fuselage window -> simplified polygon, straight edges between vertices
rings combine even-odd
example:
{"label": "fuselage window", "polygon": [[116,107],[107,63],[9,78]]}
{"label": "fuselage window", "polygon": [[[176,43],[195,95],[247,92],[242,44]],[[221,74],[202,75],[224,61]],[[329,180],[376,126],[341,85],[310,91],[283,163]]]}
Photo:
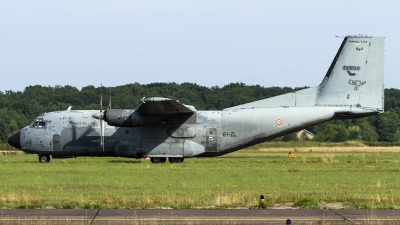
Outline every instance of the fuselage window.
{"label": "fuselage window", "polygon": [[45,122],[39,122],[38,124],[38,128],[45,128]]}

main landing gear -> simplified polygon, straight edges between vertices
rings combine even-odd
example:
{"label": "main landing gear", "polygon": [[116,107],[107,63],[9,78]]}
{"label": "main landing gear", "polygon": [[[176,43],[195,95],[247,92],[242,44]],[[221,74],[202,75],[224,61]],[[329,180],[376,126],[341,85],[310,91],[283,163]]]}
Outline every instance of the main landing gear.
{"label": "main landing gear", "polygon": [[166,162],[166,158],[162,157],[154,157],[150,158],[151,162],[154,163],[165,163]]}
{"label": "main landing gear", "polygon": [[[150,159],[152,163],[164,163],[166,162],[166,158],[162,157],[151,157]],[[169,163],[182,163],[184,160],[184,158],[176,157],[171,157],[169,158],[168,159]]]}
{"label": "main landing gear", "polygon": [[49,155],[39,154],[38,157],[40,163],[49,163],[50,161],[50,157]]}
{"label": "main landing gear", "polygon": [[167,159],[169,160],[169,163],[182,163],[184,160],[184,158],[172,157]]}

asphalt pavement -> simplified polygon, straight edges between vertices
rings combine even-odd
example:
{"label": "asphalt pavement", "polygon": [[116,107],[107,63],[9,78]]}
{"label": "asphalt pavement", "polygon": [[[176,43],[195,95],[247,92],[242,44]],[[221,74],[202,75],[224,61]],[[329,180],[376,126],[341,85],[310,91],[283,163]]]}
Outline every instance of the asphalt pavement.
{"label": "asphalt pavement", "polygon": [[3,224],[106,224],[290,224],[391,224],[400,224],[400,210],[312,210],[290,209],[271,209],[267,210],[251,209],[221,209],[205,210],[201,209],[185,210],[159,209],[142,210],[138,209],[86,209],[23,209],[19,210],[9,209],[0,209],[0,223]]}

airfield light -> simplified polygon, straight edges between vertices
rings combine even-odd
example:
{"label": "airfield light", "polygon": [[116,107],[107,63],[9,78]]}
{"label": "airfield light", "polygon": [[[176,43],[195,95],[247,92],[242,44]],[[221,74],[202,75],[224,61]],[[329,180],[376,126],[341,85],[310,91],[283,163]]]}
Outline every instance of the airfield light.
{"label": "airfield light", "polygon": [[264,195],[261,195],[260,198],[259,202],[258,209],[266,209],[267,207],[266,203],[264,201]]}
{"label": "airfield light", "polygon": [[287,225],[291,224],[291,220],[289,219],[286,220],[286,225]]}

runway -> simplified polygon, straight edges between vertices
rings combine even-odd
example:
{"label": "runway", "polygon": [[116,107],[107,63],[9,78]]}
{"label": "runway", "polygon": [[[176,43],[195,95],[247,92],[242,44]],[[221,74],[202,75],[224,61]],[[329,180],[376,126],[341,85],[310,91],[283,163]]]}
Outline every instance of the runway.
{"label": "runway", "polygon": [[34,209],[23,209],[19,210],[7,209],[0,209],[0,224],[52,224],[56,223],[61,224],[287,224],[289,218],[291,224],[372,224],[379,222],[379,224],[400,224],[400,210],[311,210],[291,209],[287,210],[273,209],[267,210],[249,209],[199,210],[201,209],[185,210],[157,209],[151,210],[129,209],[131,210],[107,209]]}

